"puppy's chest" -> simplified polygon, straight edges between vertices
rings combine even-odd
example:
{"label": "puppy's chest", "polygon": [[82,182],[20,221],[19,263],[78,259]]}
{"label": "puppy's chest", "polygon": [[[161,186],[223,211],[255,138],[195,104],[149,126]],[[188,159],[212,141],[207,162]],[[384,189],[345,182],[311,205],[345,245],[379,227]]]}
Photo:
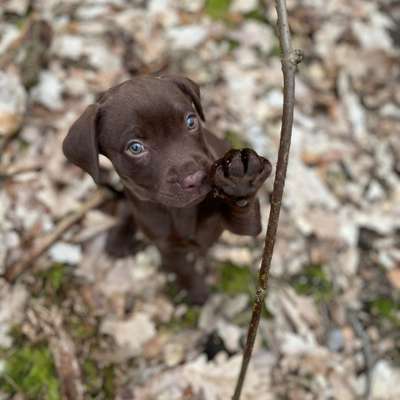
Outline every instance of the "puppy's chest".
{"label": "puppy's chest", "polygon": [[216,238],[220,233],[218,227],[220,224],[218,215],[214,213],[205,213],[197,207],[185,209],[162,209],[162,208],[151,210],[146,216],[140,212],[135,213],[137,222],[139,226],[148,237],[156,242],[170,243],[176,246],[189,246],[208,247]]}

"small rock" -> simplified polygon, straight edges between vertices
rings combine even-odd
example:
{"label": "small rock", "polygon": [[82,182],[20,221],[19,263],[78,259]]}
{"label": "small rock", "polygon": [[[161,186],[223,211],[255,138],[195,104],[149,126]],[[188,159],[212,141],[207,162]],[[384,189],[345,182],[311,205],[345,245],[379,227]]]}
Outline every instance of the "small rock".
{"label": "small rock", "polygon": [[250,265],[253,260],[252,254],[248,248],[239,248],[241,247],[233,248],[229,248],[225,246],[216,246],[214,250],[214,257],[218,260],[226,262],[229,261],[236,265]]}
{"label": "small rock", "polygon": [[26,104],[27,98],[25,90],[18,78],[12,74],[0,71],[0,135],[10,135],[17,131],[21,126],[26,108]]}
{"label": "small rock", "polygon": [[77,61],[82,56],[84,48],[84,43],[82,37],[75,35],[64,35],[60,36],[56,36],[55,40],[54,40],[52,48],[52,52],[56,54],[61,57]]}
{"label": "small rock", "polygon": [[62,242],[59,242],[53,245],[49,251],[49,255],[52,260],[56,262],[65,263],[74,265],[78,264],[81,260],[82,255],[81,246]]}
{"label": "small rock", "polygon": [[101,332],[108,334],[113,336],[118,346],[125,348],[129,354],[129,356],[133,356],[138,355],[142,352],[144,344],[156,335],[156,331],[154,323],[150,319],[148,315],[144,313],[138,312],[129,319],[124,321],[113,320],[109,319],[104,321],[101,326]]}
{"label": "small rock", "polygon": [[233,32],[230,36],[234,39],[240,42],[242,45],[252,47],[257,47],[265,53],[269,53],[273,48],[276,42],[275,36],[271,28],[265,24],[253,20],[249,20],[243,24],[240,30]]}
{"label": "small rock", "polygon": [[182,345],[178,343],[168,343],[164,348],[164,358],[165,364],[169,367],[173,367],[179,364],[184,358],[184,349]]}
{"label": "small rock", "polygon": [[181,8],[189,12],[193,12],[193,13],[201,11],[204,6],[205,0],[180,0],[179,3],[180,8]]}
{"label": "small rock", "polygon": [[3,22],[0,32],[0,54],[4,54],[7,50],[10,45],[16,40],[21,33],[20,31],[15,25],[11,24],[7,24]]}
{"label": "small rock", "polygon": [[351,127],[353,136],[362,142],[366,140],[367,131],[367,127],[365,110],[357,94],[353,91],[351,87],[350,78],[345,72],[339,74],[338,81],[338,90]]}
{"label": "small rock", "polygon": [[366,193],[366,198],[371,202],[380,200],[384,198],[385,194],[385,193],[382,187],[378,182],[374,181],[372,181],[370,185],[369,184],[368,189]]}
{"label": "small rock", "polygon": [[353,32],[363,48],[368,49],[381,49],[389,51],[393,50],[392,49],[392,42],[389,34],[386,28],[389,28],[391,24],[389,18],[385,17],[376,10],[375,9],[369,18],[373,20],[366,23],[359,20],[355,20],[352,25]]}
{"label": "small rock", "polygon": [[276,89],[272,89],[272,90],[268,92],[264,99],[266,103],[268,106],[277,110],[281,110],[283,102],[283,95],[281,90]]}
{"label": "small rock", "polygon": [[107,71],[107,73],[114,71],[119,71],[121,68],[121,59],[113,54],[110,48],[109,48],[102,42],[95,42],[91,43],[88,43],[84,53],[88,58],[89,64],[100,71]]}
{"label": "small rock", "polygon": [[400,289],[400,267],[396,268],[394,268],[391,270],[387,272],[387,276],[393,287],[397,289]]}
{"label": "small rock", "polygon": [[329,331],[327,341],[328,348],[333,352],[337,352],[343,349],[345,342],[344,337],[341,330],[336,328]]}
{"label": "small rock", "polygon": [[76,15],[79,19],[84,20],[90,20],[101,17],[105,15],[110,12],[109,6],[106,4],[96,4],[95,2],[87,4],[86,5],[83,1],[81,5],[77,11]]}
{"label": "small rock", "polygon": [[202,43],[206,39],[208,32],[206,26],[196,25],[186,25],[184,26],[174,27],[168,31],[168,36],[172,43],[172,47],[176,49],[192,49]]}
{"label": "small rock", "polygon": [[400,378],[400,369],[393,366],[386,360],[380,360],[375,366],[373,370],[372,376],[371,391],[371,397],[375,400],[396,400],[400,398],[400,388],[399,384]]}
{"label": "small rock", "polygon": [[1,7],[7,12],[17,14],[17,15],[22,16],[26,15],[30,2],[29,0],[7,0],[9,1],[5,1],[5,4]]}
{"label": "small rock", "polygon": [[240,340],[242,332],[238,326],[231,324],[227,322],[222,319],[220,319],[217,324],[217,331],[219,336],[223,341],[228,351],[234,352],[238,351],[240,344]]}
{"label": "small rock", "polygon": [[50,71],[41,71],[39,79],[39,83],[32,90],[31,94],[33,99],[44,106],[50,110],[57,110],[61,108],[63,104],[62,97],[63,85],[59,78],[55,74]]}
{"label": "small rock", "polygon": [[202,329],[207,332],[214,330],[216,324],[218,319],[218,310],[220,309],[224,299],[222,295],[218,294],[212,296],[202,308],[200,316],[198,325],[200,329]]}
{"label": "small rock", "polygon": [[12,339],[8,334],[11,327],[21,322],[24,316],[23,312],[28,296],[27,290],[22,285],[10,286],[0,279],[0,347],[7,348],[12,345]]}
{"label": "small rock", "polygon": [[232,298],[227,298],[224,302],[222,307],[224,316],[228,319],[231,319],[241,312],[245,310],[249,302],[249,295],[247,294],[238,294],[238,295]]}
{"label": "small rock", "polygon": [[244,14],[252,11],[253,10],[257,9],[258,5],[258,0],[234,0],[231,5],[230,10],[232,12],[244,13]]}

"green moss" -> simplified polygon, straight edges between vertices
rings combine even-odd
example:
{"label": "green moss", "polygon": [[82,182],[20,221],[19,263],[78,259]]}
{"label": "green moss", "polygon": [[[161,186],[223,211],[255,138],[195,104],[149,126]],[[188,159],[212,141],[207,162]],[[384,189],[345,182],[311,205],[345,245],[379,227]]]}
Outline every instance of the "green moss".
{"label": "green moss", "polygon": [[66,277],[66,271],[67,267],[64,265],[59,263],[55,263],[49,268],[44,271],[40,271],[36,276],[42,281],[41,288],[39,295],[45,294],[52,297],[56,295],[59,296]]}
{"label": "green moss", "polygon": [[67,320],[66,325],[67,323],[68,330],[74,339],[82,340],[91,338],[96,335],[96,326],[92,325],[93,324],[88,323],[87,319],[84,318],[77,315],[71,315]]}
{"label": "green moss", "polygon": [[207,0],[205,6],[205,12],[211,17],[215,19],[225,19],[228,15],[231,2],[231,0]]}
{"label": "green moss", "polygon": [[387,320],[396,325],[400,325],[400,303],[394,299],[390,297],[378,296],[371,300],[367,303],[367,307],[368,311],[376,317],[380,319]]}
{"label": "green moss", "polygon": [[231,52],[240,47],[240,43],[236,40],[232,39],[228,38],[230,39],[224,39],[228,45],[229,47],[228,49],[230,53]]}
{"label": "green moss", "polygon": [[185,295],[182,290],[175,281],[171,281],[166,283],[165,290],[166,294],[171,301],[175,304],[180,304],[185,301]]}
{"label": "green moss", "polygon": [[255,285],[254,278],[250,269],[246,266],[241,266],[235,265],[231,263],[225,263],[221,265],[218,271],[219,274],[219,278],[217,286],[217,290],[218,290],[230,295],[234,295],[242,293],[246,293],[254,296],[255,289]]}
{"label": "green moss", "polygon": [[34,346],[26,345],[15,350],[6,360],[5,370],[3,374],[0,378],[0,385],[7,394],[14,395],[19,393],[24,395],[26,399],[39,400],[37,399],[50,400],[61,400],[59,386],[51,353],[46,345]]}
{"label": "green moss", "polygon": [[49,283],[54,291],[58,291],[61,287],[65,276],[65,266],[62,264],[55,264],[48,272],[48,279]]}
{"label": "green moss", "polygon": [[87,393],[93,395],[101,389],[102,383],[101,377],[98,373],[98,371],[95,361],[88,359],[84,361],[82,368],[83,375]]}
{"label": "green moss", "polygon": [[107,367],[103,369],[103,391],[106,399],[109,399],[114,398],[115,390],[115,371],[113,366],[107,366]]}
{"label": "green moss", "polygon": [[96,361],[91,359],[87,359],[83,364],[82,368],[86,390],[87,395],[91,398],[102,399],[110,399],[114,398],[115,392],[115,370],[113,365],[106,366],[102,368],[98,367]]}
{"label": "green moss", "polygon": [[244,14],[245,19],[250,19],[267,24],[269,24],[269,22],[265,15],[263,11],[260,7],[257,8]]}
{"label": "green moss", "polygon": [[234,149],[240,149],[248,147],[250,147],[248,143],[236,132],[234,131],[229,130],[225,132],[225,138],[230,144]]}
{"label": "green moss", "polygon": [[190,328],[191,327],[196,327],[199,319],[201,309],[198,307],[193,306],[188,308],[187,312],[183,315],[182,320],[182,324],[186,327]]}
{"label": "green moss", "polygon": [[280,47],[278,43],[275,43],[277,44],[273,46],[272,50],[271,50],[269,55],[273,57],[281,57],[281,51]]}
{"label": "green moss", "polygon": [[328,278],[322,266],[320,265],[310,265],[305,267],[303,271],[295,276],[294,277],[291,282],[296,292],[302,295],[313,296],[317,302],[327,302],[331,300],[333,296],[333,287],[331,282]]}
{"label": "green moss", "polygon": [[187,310],[181,317],[177,318],[173,318],[167,323],[162,326],[169,331],[178,332],[182,331],[183,329],[187,329],[196,328],[199,320],[201,310],[200,307],[191,306],[187,308]]}

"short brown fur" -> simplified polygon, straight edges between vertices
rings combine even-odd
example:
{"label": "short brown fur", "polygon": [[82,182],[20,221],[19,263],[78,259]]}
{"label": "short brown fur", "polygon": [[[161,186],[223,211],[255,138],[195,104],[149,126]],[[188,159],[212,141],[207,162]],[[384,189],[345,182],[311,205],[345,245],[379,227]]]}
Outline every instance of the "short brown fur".
{"label": "short brown fur", "polygon": [[[99,153],[110,159],[123,184],[128,204],[121,207],[121,221],[110,233],[107,247],[108,252],[116,256],[125,256],[134,252],[134,235],[138,227],[156,246],[162,255],[162,266],[169,271],[174,272],[180,285],[187,290],[190,300],[195,303],[204,303],[208,293],[203,274],[195,266],[203,260],[207,250],[218,238],[225,228],[239,235],[257,235],[261,229],[259,203],[256,197],[257,191],[271,172],[271,163],[250,149],[230,150],[228,144],[203,127],[204,115],[201,103],[199,87],[190,79],[177,76],[141,76],[125,82],[106,91],[95,104],[90,105],[72,126],[63,144],[64,155],[72,162],[90,174],[97,183],[101,184],[102,179],[99,164]],[[140,143],[141,154],[132,154],[132,142]]]}

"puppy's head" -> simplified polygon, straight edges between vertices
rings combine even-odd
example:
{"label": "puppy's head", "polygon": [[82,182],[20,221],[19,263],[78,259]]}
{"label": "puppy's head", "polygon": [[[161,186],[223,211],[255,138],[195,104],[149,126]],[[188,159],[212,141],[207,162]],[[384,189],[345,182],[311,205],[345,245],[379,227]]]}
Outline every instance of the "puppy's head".
{"label": "puppy's head", "polygon": [[90,105],[72,126],[63,144],[64,154],[69,160],[90,174],[98,184],[100,179],[99,153],[110,159],[116,171],[127,188],[137,197],[142,200],[157,202],[167,206],[184,207],[200,202],[210,190],[207,180],[207,172],[215,157],[204,136],[201,122],[204,118],[198,85],[186,78],[172,76],[158,77],[146,76],[133,79],[112,88],[102,95],[96,104]]}

